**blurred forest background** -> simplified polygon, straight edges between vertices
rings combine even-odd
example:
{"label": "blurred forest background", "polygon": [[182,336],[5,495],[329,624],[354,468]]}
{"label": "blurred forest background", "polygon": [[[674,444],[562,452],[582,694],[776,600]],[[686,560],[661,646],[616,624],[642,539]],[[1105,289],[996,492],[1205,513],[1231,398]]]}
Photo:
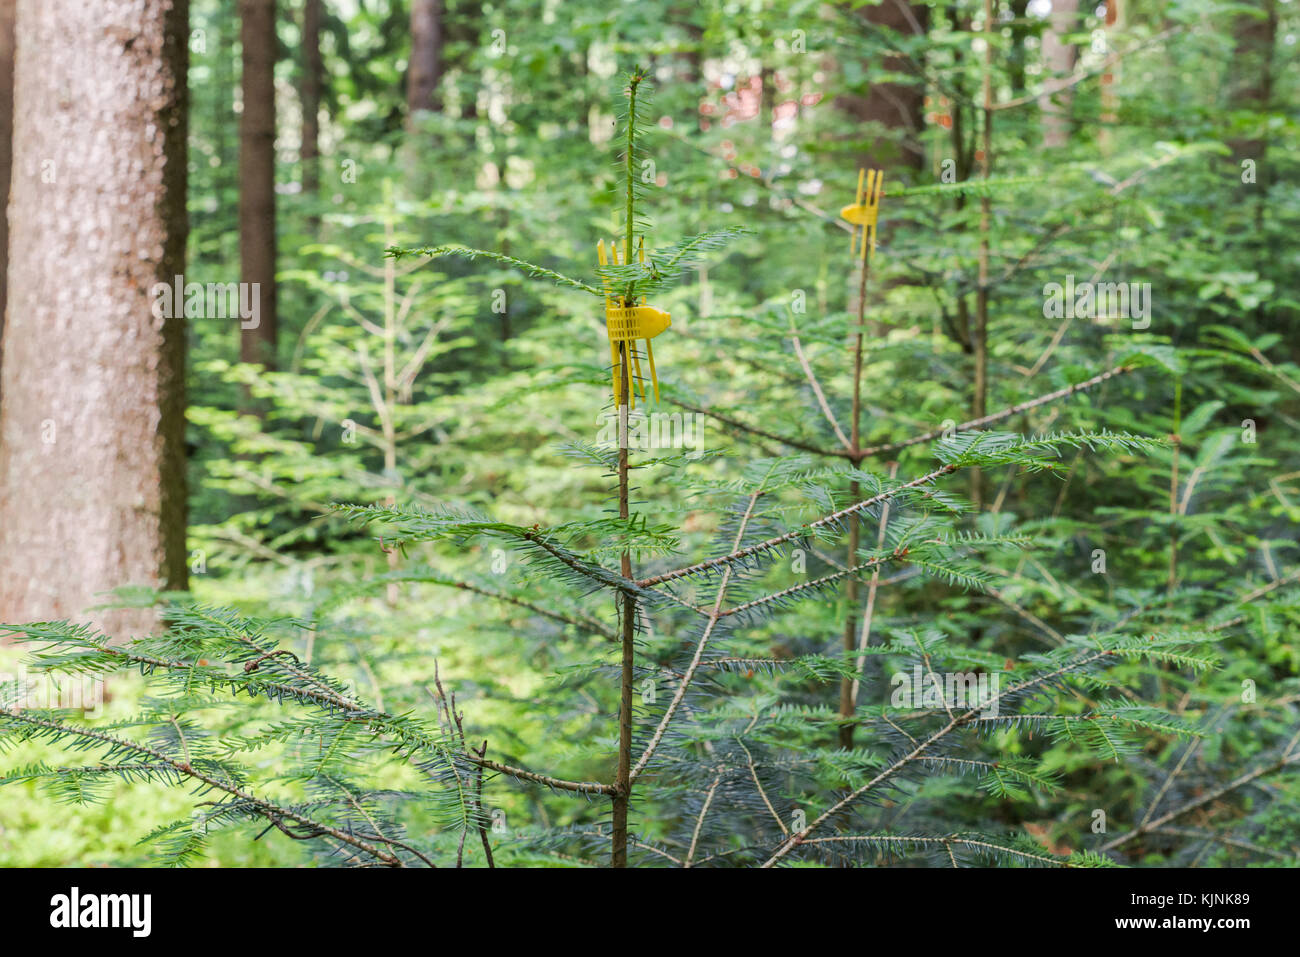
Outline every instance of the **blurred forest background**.
{"label": "blurred forest background", "polygon": [[[661,863],[744,861],[757,818],[782,842],[880,767],[894,744],[854,726],[890,702],[889,649],[951,655],[951,669],[1016,669],[1083,636],[1112,631],[1215,646],[1204,661],[1127,661],[1091,686],[1042,689],[1058,710],[1154,707],[1133,739],[1008,726],[983,736],[981,758],[951,756],[860,809],[878,834],[943,834],[976,827],[1009,835],[1000,863],[1091,851],[1126,864],[1294,864],[1300,851],[1300,788],[1292,772],[1300,729],[1300,359],[1297,5],[1289,0],[959,0],[940,2],[432,0],[0,0],[0,172],[10,183],[0,405],[0,622],[79,619],[120,640],[158,628],[160,591],[234,610],[389,715],[433,714],[452,690],[469,736],[499,761],[581,781],[611,781],[617,747],[619,622],[611,599],[564,588],[510,548],[476,536],[387,544],[342,504],[482,513],[521,529],[594,523],[581,554],[614,566],[627,545],[646,576],[772,536],[935,469],[933,445],[973,435],[988,415],[1008,434],[1122,433],[1154,440],[1095,453],[1084,440],[1044,468],[1034,458],[971,459],[935,493],[957,537],[940,536],[900,500],[756,571],[730,603],[838,573],[834,588],[737,624],[707,650],[707,694],[684,699],[692,729],[664,739],[701,763],[666,772],[633,812],[635,861]],[[596,282],[596,244],[625,230],[620,112],[635,68],[647,74],[638,180],[647,251],[714,230],[727,236],[653,303],[673,316],[654,357],[677,448],[634,454],[633,512],[649,524],[631,544],[601,539],[616,501],[601,437],[611,403],[609,357],[598,300],[512,264],[511,257]],[[68,742],[20,738],[0,762],[0,864],[144,862],[149,831],[210,799],[164,778],[72,779],[52,798],[23,767],[66,768]],[[475,810],[500,863],[604,863],[604,805],[498,776]],[[192,744],[138,668],[109,677],[89,722],[157,731],[160,749]],[[308,843],[215,828],[176,856],[221,865],[301,863]],[[642,623],[636,655],[663,699],[699,664],[694,636],[665,619]],[[884,171],[877,246],[865,273],[838,211],[854,200],[860,167]],[[921,840],[804,858],[842,863],[986,861],[977,848]],[[390,809],[418,846],[483,864],[478,838],[412,808]],[[275,735],[244,758],[283,794],[312,793],[312,773],[282,772]],[[500,252],[502,259],[386,253],[447,244]],[[35,666],[21,642],[0,647],[0,672]],[[1099,307],[1073,298],[1086,285],[1130,292]],[[379,768],[369,779],[379,806],[403,779]],[[716,582],[678,597],[710,607]],[[217,707],[211,746],[232,740]]]}

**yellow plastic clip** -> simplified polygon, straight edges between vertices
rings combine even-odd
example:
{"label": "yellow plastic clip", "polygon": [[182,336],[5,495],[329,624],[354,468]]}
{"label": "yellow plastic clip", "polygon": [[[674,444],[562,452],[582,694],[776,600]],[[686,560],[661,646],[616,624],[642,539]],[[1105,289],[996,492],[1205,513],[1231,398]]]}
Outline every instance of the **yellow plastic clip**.
{"label": "yellow plastic clip", "polygon": [[[633,380],[641,391],[642,401],[646,398],[639,356],[635,349],[635,341],[646,340],[646,350],[654,398],[659,399],[657,376],[650,340],[668,328],[672,322],[669,313],[647,305],[643,296],[640,303],[627,304],[614,290],[608,278],[603,283],[606,295],[605,300],[606,326],[611,352],[613,393],[617,403],[621,395],[619,343],[626,343],[630,362],[634,370]],[[596,245],[599,265],[620,265],[617,243],[612,242],[607,253],[603,240]],[[638,246],[639,263],[645,261],[644,239]],[[629,385],[629,406],[635,406],[635,390]],[[624,249],[624,261],[630,260],[630,250]]]}
{"label": "yellow plastic clip", "polygon": [[[883,170],[860,170],[854,204],[843,207],[839,215],[854,227],[851,233],[851,255],[858,253],[859,235],[861,244],[860,255],[864,261],[867,257],[867,240],[870,239],[870,249],[874,254],[876,244],[877,224],[883,179]],[[861,234],[856,227],[862,227]],[[864,175],[866,188],[864,194]]]}

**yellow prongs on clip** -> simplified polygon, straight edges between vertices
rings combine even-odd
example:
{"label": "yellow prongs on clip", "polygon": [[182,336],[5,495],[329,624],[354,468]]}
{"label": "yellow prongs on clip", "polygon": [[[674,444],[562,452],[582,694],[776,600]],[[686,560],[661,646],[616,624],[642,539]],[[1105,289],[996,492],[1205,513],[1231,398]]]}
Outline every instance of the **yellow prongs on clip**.
{"label": "yellow prongs on clip", "polygon": [[[861,244],[860,256],[865,261],[867,257],[867,240],[870,239],[870,249],[874,254],[876,244],[877,224],[883,179],[883,170],[860,170],[854,204],[846,206],[840,212],[840,217],[850,223],[853,228],[851,234],[851,255],[858,253],[859,235]],[[866,182],[866,189],[864,194],[864,175]],[[857,227],[863,227],[860,234]]]}
{"label": "yellow prongs on clip", "polygon": [[[658,402],[659,393],[653,353],[649,340],[663,332],[672,324],[669,313],[647,305],[643,296],[640,304],[627,304],[615,293],[609,280],[604,278],[606,325],[611,351],[613,391],[616,403],[620,400],[620,371],[619,342],[626,343],[630,362],[634,370],[633,382],[641,389],[642,401],[646,399],[639,357],[635,349],[635,341],[644,339],[654,397]],[[617,243],[611,242],[607,253],[603,240],[596,245],[599,265],[620,265]],[[638,259],[642,264],[645,260],[644,239],[638,245]],[[629,384],[629,406],[635,406],[635,390]],[[624,249],[624,262],[630,259],[630,250]]]}

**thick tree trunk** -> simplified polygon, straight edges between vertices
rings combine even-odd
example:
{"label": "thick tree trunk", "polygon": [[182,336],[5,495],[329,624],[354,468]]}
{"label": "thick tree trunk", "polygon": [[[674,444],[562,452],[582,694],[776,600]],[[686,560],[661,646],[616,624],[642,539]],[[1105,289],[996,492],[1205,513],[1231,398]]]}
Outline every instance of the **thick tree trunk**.
{"label": "thick tree trunk", "polygon": [[[889,129],[902,131],[902,138],[887,136],[876,137],[860,159],[858,166],[889,169],[901,166],[919,170],[924,166],[925,153],[921,138],[923,128],[924,84],[915,65],[899,55],[884,58],[883,66],[892,72],[919,74],[916,83],[878,83],[871,85],[865,96],[841,95],[835,102],[856,121],[856,125],[879,124]],[[923,35],[928,29],[930,8],[923,4],[912,4],[899,0],[883,0],[879,5],[867,7],[863,13],[867,22],[906,35]]]}
{"label": "thick tree trunk", "polygon": [[[688,119],[702,132],[706,125],[704,115],[699,112],[700,103],[708,97],[709,93],[704,74],[705,46],[705,32],[703,26],[696,22],[699,13],[698,8],[691,6],[671,7],[670,16],[673,22],[679,24],[686,35],[680,55],[679,82],[690,95],[688,100],[692,114]],[[588,61],[584,55],[584,66]]]}
{"label": "thick tree trunk", "polygon": [[[1238,13],[1233,20],[1234,47],[1229,77],[1229,103],[1232,109],[1262,111],[1268,110],[1272,98],[1274,53],[1278,23],[1278,13],[1275,0],[1262,0],[1251,13]],[[1267,144],[1261,139],[1233,139],[1228,144],[1238,162],[1243,159],[1262,161]]]}
{"label": "thick tree trunk", "polygon": [[1007,68],[1012,92],[1015,97],[1023,94],[1026,88],[1026,70],[1027,54],[1026,41],[1030,32],[1027,22],[1028,0],[1011,0],[1009,5],[1012,17],[1011,32],[1011,44],[1007,54]]}
{"label": "thick tree trunk", "polygon": [[274,69],[276,53],[276,0],[240,0],[242,59],[242,104],[239,165],[240,189],[239,207],[241,282],[257,285],[258,323],[241,322],[241,361],[275,368],[277,339],[276,288],[276,216],[274,182],[275,158],[275,114]]}
{"label": "thick tree trunk", "polygon": [[[8,243],[8,218],[7,209],[12,163],[14,39],[16,0],[0,0],[0,198],[0,287],[0,366],[3,360],[3,330],[6,301],[6,282]],[[4,393],[0,390],[0,402]]]}
{"label": "thick tree trunk", "polygon": [[[1118,123],[1119,99],[1116,83],[1121,66],[1116,62],[1102,74],[1100,84],[1101,111],[1099,117],[1099,146],[1103,155],[1109,156],[1113,147],[1113,138],[1112,129]],[[1114,47],[1114,39],[1123,26],[1121,15],[1121,0],[1107,0],[1105,20],[1107,49],[1108,55]]]}
{"label": "thick tree trunk", "polygon": [[[302,111],[302,122],[300,159],[302,166],[302,189],[309,202],[314,202],[319,192],[319,114],[324,76],[324,69],[320,48],[321,0],[304,0],[302,35],[303,57],[300,92]],[[310,221],[313,231],[320,221],[314,215]]]}
{"label": "thick tree trunk", "polygon": [[[461,7],[453,18],[448,18],[443,25],[443,39],[444,49],[453,45],[462,52],[454,62],[443,64],[444,73],[451,65],[457,69],[461,88],[456,94],[460,108],[459,118],[472,121],[478,117],[477,101],[479,73],[475,65],[476,52],[485,42],[484,8],[477,6]],[[582,55],[580,48],[575,57]],[[444,100],[443,109],[447,108]]]}
{"label": "thick tree trunk", "polygon": [[411,0],[410,30],[412,47],[409,64],[407,93],[408,125],[415,122],[420,112],[432,112],[437,110],[436,96],[442,73],[442,51],[443,41],[441,0]]}
{"label": "thick tree trunk", "polygon": [[[1258,115],[1270,111],[1273,103],[1276,47],[1279,22],[1277,0],[1258,0],[1252,13],[1239,12],[1232,21],[1234,49],[1230,67],[1228,100],[1232,110],[1251,111]],[[1232,153],[1233,175],[1239,176],[1254,204],[1253,257],[1262,276],[1273,275],[1283,285],[1290,279],[1285,275],[1269,237],[1276,234],[1265,224],[1270,210],[1269,197],[1273,163],[1265,162],[1269,143],[1264,137],[1230,138],[1227,144]],[[1290,347],[1293,357],[1300,357],[1300,342],[1284,310],[1274,310],[1267,301],[1261,301],[1255,309],[1254,319],[1259,329],[1277,332]]]}
{"label": "thick tree trunk", "polygon": [[184,310],[165,309],[153,289],[183,272],[185,238],[188,0],[19,0],[17,15],[13,184],[10,225],[14,237],[8,271],[9,298],[0,418],[0,620],[11,622],[66,617],[94,621],[114,636],[154,626],[152,611],[131,610],[84,614],[105,591],[126,584],[185,586],[184,379]]}
{"label": "thick tree trunk", "polygon": [[1073,87],[1065,85],[1075,66],[1077,55],[1076,46],[1065,41],[1065,37],[1076,28],[1079,0],[1054,0],[1049,25],[1043,34],[1042,51],[1044,70],[1047,75],[1039,102],[1042,119],[1043,143],[1045,147],[1054,148],[1064,146],[1068,141],[1071,122],[1070,116],[1073,99]]}

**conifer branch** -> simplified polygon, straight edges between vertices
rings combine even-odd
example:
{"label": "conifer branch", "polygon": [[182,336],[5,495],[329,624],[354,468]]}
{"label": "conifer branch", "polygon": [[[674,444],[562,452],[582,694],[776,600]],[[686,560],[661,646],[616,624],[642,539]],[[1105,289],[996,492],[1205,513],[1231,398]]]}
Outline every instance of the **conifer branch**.
{"label": "conifer branch", "polygon": [[950,849],[955,846],[1004,854],[1032,861],[1066,867],[1072,866],[1068,860],[1046,854],[1036,854],[1010,846],[995,844],[987,840],[949,836],[943,837],[912,835],[878,835],[843,835],[805,839],[800,843],[806,845],[863,842],[884,845],[896,844],[905,845],[917,845],[938,844]]}
{"label": "conifer branch", "polygon": [[833,582],[869,569],[874,570],[887,561],[903,559],[904,553],[900,550],[896,550],[890,554],[874,558],[846,569],[828,574],[817,579],[802,583],[743,603],[720,612],[718,617],[726,617],[743,613],[758,607],[796,597],[808,592],[815,591]]}
{"label": "conifer branch", "polygon": [[349,589],[342,595],[330,599],[326,607],[332,607],[364,590],[388,583],[434,584],[469,592],[519,607],[556,622],[567,624],[598,635],[609,640],[617,640],[617,634],[606,625],[593,617],[579,613],[566,613],[547,608],[531,600],[461,579],[440,575],[432,570],[411,569],[404,571],[379,575],[355,589]]}
{"label": "conifer branch", "polygon": [[989,425],[1053,401],[1084,391],[1112,378],[1131,371],[1137,366],[1121,365],[1108,370],[1089,379],[1011,406],[988,415],[961,423],[950,430],[934,430],[899,442],[865,448],[860,451],[862,457],[881,455],[894,452],[942,437],[947,432],[964,432],[980,430]]}
{"label": "conifer branch", "polygon": [[707,792],[695,825],[688,850],[682,864],[683,868],[689,868],[698,846],[700,836],[706,816],[712,804],[718,788],[722,780],[722,775],[718,774],[714,779]]}
{"label": "conifer branch", "polygon": [[547,279],[558,285],[579,289],[601,299],[605,294],[594,286],[545,267],[496,252],[454,245],[437,246],[403,247],[393,246],[386,250],[386,254],[396,259],[412,255],[427,257],[431,259],[447,256],[458,256],[470,259],[485,258],[521,270],[526,276]]}
{"label": "conifer branch", "polygon": [[[698,641],[690,664],[679,682],[676,692],[645,749],[631,771],[630,782],[635,783],[662,741],[696,674],[711,636],[722,616],[721,611],[732,572],[731,567],[727,567],[724,571],[716,593],[713,610]],[[753,513],[754,506],[762,493],[761,489],[751,494],[734,540],[733,549],[738,548]]]}
{"label": "conifer branch", "polygon": [[905,491],[929,484],[941,477],[956,471],[963,466],[956,464],[947,464],[927,474],[904,484],[897,486],[806,524],[795,530],[744,548],[739,548],[726,555],[706,560],[697,564],[636,581],[637,586],[648,588],[718,567],[727,566],[758,553],[763,552],[805,536],[816,529],[834,525],[844,518],[856,514],[864,509],[888,500]]}
{"label": "conifer branch", "polygon": [[543,785],[549,788],[579,793],[604,794],[613,794],[615,790],[614,786],[595,782],[578,782],[561,779],[496,762],[471,753],[466,756],[466,760],[483,768],[501,773],[522,780]]}
{"label": "conifer branch", "polygon": [[838,801],[802,830],[787,837],[761,866],[767,869],[779,861],[828,820],[879,784],[889,780],[953,731],[977,718],[981,711],[991,709],[1004,699],[1033,687],[1048,683],[1059,677],[1120,652],[1106,649],[1064,665],[1050,672],[1032,677],[992,696],[989,700],[952,718],[942,727],[923,740],[905,755],[896,760],[865,783]]}
{"label": "conifer branch", "polygon": [[1300,731],[1283,747],[1281,755],[1276,760],[1260,766],[1205,794],[1169,811],[1157,818],[1145,821],[1130,831],[1107,842],[1100,848],[1103,852],[1113,850],[1141,835],[1160,828],[1183,815],[1206,805],[1261,778],[1275,773],[1300,761],[1300,750],[1296,747],[1300,740]]}
{"label": "conifer branch", "polygon": [[949,432],[964,432],[977,430],[1040,406],[1085,391],[1110,379],[1134,370],[1137,366],[1129,364],[1117,366],[1086,380],[1016,404],[985,416],[958,424],[951,430],[937,429],[897,442],[862,448],[856,454],[849,448],[824,448],[807,441],[777,434],[751,425],[721,413],[672,397],[671,401],[688,411],[706,415],[734,429],[779,443],[789,448],[829,457],[845,458],[854,461],[895,452],[939,438]]}
{"label": "conifer branch", "polygon": [[[851,453],[855,447],[854,443],[845,435],[831,409],[819,382],[811,366],[804,353],[798,335],[793,335],[791,339],[796,355],[814,392],[823,413],[845,450]],[[857,411],[857,403],[855,402],[855,414]]]}
{"label": "conifer branch", "polygon": [[367,853],[388,866],[399,867],[405,865],[400,859],[363,839],[327,824],[319,822],[290,808],[280,806],[194,768],[189,762],[179,761],[154,748],[92,729],[50,721],[19,711],[0,712],[0,720],[18,722],[63,735],[69,735],[107,745],[114,750],[134,753],[148,757],[179,775],[189,777],[239,800],[251,811],[265,818],[278,828],[291,836],[301,837],[285,830],[283,823],[286,819],[309,829],[309,836],[326,835]]}
{"label": "conifer branch", "polygon": [[[1185,31],[1188,27],[1181,25],[1169,28],[1125,50],[1112,52],[1095,68],[1079,72],[1057,84],[1053,84],[1050,91],[1053,95],[1091,79],[1108,73],[1114,65],[1126,57],[1163,42],[1167,39]],[[1043,94],[1040,92],[995,104],[991,109],[998,111],[1012,109],[1038,102]]]}
{"label": "conifer branch", "polygon": [[719,412],[690,403],[680,398],[671,395],[666,397],[678,406],[691,412],[706,415],[735,430],[773,441],[790,448],[825,456],[849,457],[847,449],[826,449],[806,441],[776,434],[748,424]]}

